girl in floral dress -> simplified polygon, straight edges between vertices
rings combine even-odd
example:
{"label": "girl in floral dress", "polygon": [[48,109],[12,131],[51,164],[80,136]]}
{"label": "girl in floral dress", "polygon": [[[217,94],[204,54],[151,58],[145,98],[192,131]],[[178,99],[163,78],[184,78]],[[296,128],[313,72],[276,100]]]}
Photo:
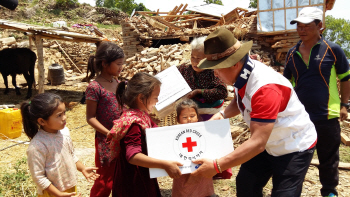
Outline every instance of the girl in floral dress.
{"label": "girl in floral dress", "polygon": [[107,197],[110,195],[113,183],[113,178],[115,167],[115,162],[109,162],[110,150],[106,141],[106,136],[113,125],[113,121],[120,117],[122,110],[117,101],[115,93],[117,88],[118,82],[116,77],[118,77],[123,68],[124,60],[124,54],[122,49],[114,43],[110,42],[103,42],[97,49],[95,56],[91,56],[89,60],[88,66],[93,75],[95,72],[100,74],[89,84],[86,90],[86,116],[88,124],[92,126],[96,130],[95,139],[95,147],[96,151],[95,156],[95,164],[98,168],[97,173],[101,175],[95,182],[91,190],[90,197]]}

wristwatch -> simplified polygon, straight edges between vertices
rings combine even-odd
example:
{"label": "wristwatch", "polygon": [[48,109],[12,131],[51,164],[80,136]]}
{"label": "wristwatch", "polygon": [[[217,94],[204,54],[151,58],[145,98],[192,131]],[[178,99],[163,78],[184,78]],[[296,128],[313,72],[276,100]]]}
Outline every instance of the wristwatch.
{"label": "wristwatch", "polygon": [[349,109],[350,105],[349,103],[340,103],[340,105],[346,107],[346,109]]}

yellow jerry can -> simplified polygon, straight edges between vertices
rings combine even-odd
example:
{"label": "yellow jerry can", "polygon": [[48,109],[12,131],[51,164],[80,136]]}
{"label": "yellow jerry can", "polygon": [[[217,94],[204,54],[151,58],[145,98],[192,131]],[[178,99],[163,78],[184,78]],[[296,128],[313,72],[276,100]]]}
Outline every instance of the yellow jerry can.
{"label": "yellow jerry can", "polygon": [[0,110],[0,137],[3,139],[11,138],[12,139],[21,136],[23,126],[22,125],[22,118],[21,114],[20,109],[14,108],[10,108],[6,109]]}

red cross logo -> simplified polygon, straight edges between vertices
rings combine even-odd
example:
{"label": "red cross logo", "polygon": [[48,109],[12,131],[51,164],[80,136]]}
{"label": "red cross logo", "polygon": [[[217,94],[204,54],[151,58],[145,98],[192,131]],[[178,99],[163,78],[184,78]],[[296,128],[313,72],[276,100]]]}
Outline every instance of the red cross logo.
{"label": "red cross logo", "polygon": [[195,141],[192,142],[191,139],[191,137],[187,137],[186,139],[186,143],[182,143],[182,147],[185,148],[189,149],[188,150],[188,152],[193,152],[193,147],[196,146],[197,146],[197,142]]}

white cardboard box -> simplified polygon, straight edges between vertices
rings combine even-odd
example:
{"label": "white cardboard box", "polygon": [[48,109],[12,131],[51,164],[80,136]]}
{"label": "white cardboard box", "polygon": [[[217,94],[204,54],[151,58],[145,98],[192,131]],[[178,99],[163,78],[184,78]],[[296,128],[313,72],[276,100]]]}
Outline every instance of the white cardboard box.
{"label": "white cardboard box", "polygon": [[[219,120],[185,124],[171,126],[146,129],[146,136],[148,155],[153,158],[178,161],[184,165],[180,167],[182,174],[192,173],[198,166],[190,161],[201,158],[217,159],[228,154],[234,150],[230,129],[229,119],[222,119],[224,120]],[[166,171],[162,169],[150,168],[150,178],[165,176],[167,176]]]}
{"label": "white cardboard box", "polygon": [[[169,111],[173,111],[174,106],[171,106],[173,103],[188,93],[191,92],[191,89],[181,74],[178,70],[176,66],[172,66],[157,74],[156,76],[162,83],[159,96],[158,97],[158,101],[155,107],[158,112],[158,116],[162,117],[166,116]],[[167,107],[171,107],[171,109],[166,109]],[[161,112],[164,111],[163,113]]]}

